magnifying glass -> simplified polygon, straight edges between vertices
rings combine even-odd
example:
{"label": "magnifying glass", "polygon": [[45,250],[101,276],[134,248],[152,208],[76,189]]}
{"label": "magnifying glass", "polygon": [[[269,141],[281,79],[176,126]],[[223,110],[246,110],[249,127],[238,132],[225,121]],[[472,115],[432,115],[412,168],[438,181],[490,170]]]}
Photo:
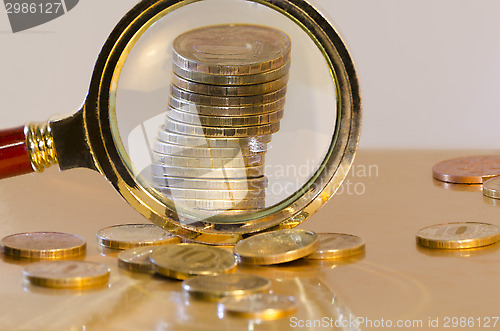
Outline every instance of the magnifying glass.
{"label": "magnifying glass", "polygon": [[[217,245],[232,244],[253,233],[297,226],[312,214],[336,192],[347,174],[354,157],[359,138],[361,106],[357,76],[346,46],[333,28],[319,12],[303,0],[147,0],[139,3],[119,22],[104,45],[96,63],[87,96],[81,109],[69,117],[7,130],[0,131],[0,179],[41,170],[58,163],[60,169],[87,168],[100,172],[135,209],[155,224],[190,240]],[[249,57],[242,57],[243,48],[253,54],[264,52],[266,45],[261,39],[271,35],[279,36],[270,43],[284,51],[273,57],[277,60],[245,72],[233,72],[237,69],[252,67],[237,64]],[[198,52],[193,59],[183,54],[179,41],[183,39],[196,40],[190,47]],[[222,55],[235,61],[232,65],[218,65],[216,57]]]}

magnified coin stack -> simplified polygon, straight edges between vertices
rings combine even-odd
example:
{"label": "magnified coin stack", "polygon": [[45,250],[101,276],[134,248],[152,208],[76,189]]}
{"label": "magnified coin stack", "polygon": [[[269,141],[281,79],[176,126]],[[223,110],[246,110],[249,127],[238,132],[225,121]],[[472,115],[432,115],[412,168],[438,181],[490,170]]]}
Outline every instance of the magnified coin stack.
{"label": "magnified coin stack", "polygon": [[179,35],[173,42],[173,77],[171,82],[169,104],[165,123],[161,128],[153,148],[154,161],[152,167],[153,181],[157,189],[175,202],[176,206],[218,214],[225,211],[235,214],[258,210],[265,207],[265,190],[268,184],[265,174],[265,155],[269,148],[272,134],[278,132],[284,112],[285,98],[290,65],[291,42],[287,35],[278,30],[263,26],[233,24],[202,27]]}

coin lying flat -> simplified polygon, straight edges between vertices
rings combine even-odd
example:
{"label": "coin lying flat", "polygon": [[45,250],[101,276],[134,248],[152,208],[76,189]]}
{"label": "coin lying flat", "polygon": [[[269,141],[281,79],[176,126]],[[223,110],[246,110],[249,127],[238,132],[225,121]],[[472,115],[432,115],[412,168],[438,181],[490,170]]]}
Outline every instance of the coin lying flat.
{"label": "coin lying flat", "polygon": [[263,125],[228,128],[229,127],[206,127],[183,123],[170,119],[165,123],[165,127],[170,131],[188,135],[211,137],[247,137],[272,134],[278,132],[280,127],[280,122],[276,122]]}
{"label": "coin lying flat", "polygon": [[204,178],[220,178],[218,179],[231,178],[235,179],[244,178],[254,178],[264,176],[265,168],[263,165],[259,166],[251,167],[229,168],[231,167],[209,168],[181,167],[165,166],[156,164],[152,164],[151,170],[153,175],[158,176],[176,177],[197,178],[201,177]]}
{"label": "coin lying flat", "polygon": [[155,162],[166,166],[185,167],[204,168],[239,167],[264,165],[265,156],[259,154],[238,156],[231,158],[211,158],[193,157],[161,154],[154,151],[152,153],[154,163]]}
{"label": "coin lying flat", "polygon": [[173,235],[167,231],[153,224],[123,224],[100,229],[96,235],[98,244],[105,247],[113,249],[127,249],[135,247],[172,244],[180,242],[180,238]]}
{"label": "coin lying flat", "polygon": [[496,199],[500,199],[500,177],[495,177],[497,178],[492,178],[484,182],[482,189],[484,195],[488,197]]}
{"label": "coin lying flat", "polygon": [[300,229],[286,229],[259,234],[245,239],[237,243],[234,248],[235,253],[241,262],[245,263],[266,265],[282,263],[292,261],[306,256],[312,253],[317,249],[319,241],[318,236],[313,232]]}
{"label": "coin lying flat", "polygon": [[192,189],[215,190],[243,190],[262,189],[267,187],[268,183],[267,177],[262,177],[243,179],[216,179],[194,178],[163,177],[153,177],[154,182],[161,187],[181,188]]}
{"label": "coin lying flat", "polygon": [[80,255],[85,253],[86,247],[86,242],[80,237],[72,234],[57,232],[32,232],[30,233],[20,233],[7,236],[2,239],[0,243],[2,253],[17,257],[25,258],[48,259],[66,258]]}
{"label": "coin lying flat", "polygon": [[161,154],[178,156],[183,157],[206,158],[233,158],[241,156],[254,156],[266,152],[266,149],[256,152],[254,152],[250,147],[246,146],[231,148],[203,147],[180,146],[178,145],[161,142],[157,140],[154,143],[154,151]]}
{"label": "coin lying flat", "polygon": [[169,102],[169,106],[175,109],[186,112],[203,115],[226,116],[243,116],[258,115],[270,112],[273,112],[277,111],[285,106],[285,98],[283,98],[273,102],[261,104],[242,106],[213,106],[201,105],[184,100],[178,99],[170,95]]}
{"label": "coin lying flat", "polygon": [[333,259],[344,258],[360,254],[365,251],[365,241],[360,237],[348,234],[332,233],[317,233],[319,240],[319,245],[315,252],[305,257],[308,259]]}
{"label": "coin lying flat", "polygon": [[287,89],[286,85],[279,89],[268,93],[248,96],[228,96],[208,95],[195,93],[183,90],[172,84],[170,88],[170,95],[175,98],[187,101],[198,105],[217,106],[233,106],[237,107],[244,106],[250,106],[258,104],[264,104],[274,102],[285,97]]}
{"label": "coin lying flat", "polygon": [[290,296],[284,296],[272,294],[254,294],[249,296],[237,297],[226,297],[219,302],[219,311],[236,316],[247,318],[260,319],[265,320],[282,318],[294,313],[297,309],[294,298]]}
{"label": "coin lying flat", "polygon": [[287,74],[290,68],[290,62],[287,62],[282,66],[272,70],[250,75],[218,75],[202,73],[195,71],[187,70],[178,66],[174,62],[173,67],[174,73],[179,76],[192,81],[200,83],[218,85],[250,85],[262,83],[275,80]]}
{"label": "coin lying flat", "polygon": [[151,254],[150,259],[154,266],[154,270],[161,275],[182,280],[192,276],[203,275],[215,275],[234,272],[237,266],[236,260],[233,254],[223,249],[215,247],[198,244],[183,243],[164,246],[157,249]]}
{"label": "coin lying flat", "polygon": [[493,177],[500,176],[500,156],[474,156],[468,157],[459,158],[443,161],[433,166],[433,177],[438,180],[446,182],[469,184],[481,184],[486,180]]}
{"label": "coin lying flat", "polygon": [[183,90],[199,94],[223,96],[246,96],[264,94],[278,90],[287,85],[289,75],[288,73],[283,76],[275,80],[258,84],[246,85],[212,85],[193,82],[173,74],[172,80],[172,84]]}
{"label": "coin lying flat", "polygon": [[179,199],[199,199],[222,200],[248,199],[261,198],[265,197],[265,190],[260,189],[254,190],[235,190],[231,189],[221,190],[210,190],[188,189],[180,188],[160,187],[156,187],[156,189],[165,195],[165,196],[174,200]]}
{"label": "coin lying flat", "polygon": [[260,292],[264,292],[270,288],[271,282],[267,279],[256,275],[240,273],[235,273],[233,274],[225,274],[214,276],[196,276],[183,281],[182,288],[191,295],[200,298],[213,301],[228,296],[240,296],[252,294]]}
{"label": "coin lying flat", "polygon": [[252,147],[256,147],[270,142],[272,136],[268,135],[262,136],[256,136],[241,138],[213,138],[192,136],[188,136],[176,133],[164,129],[159,131],[158,139],[163,142],[177,145],[186,146],[221,148],[238,148],[248,145]]}
{"label": "coin lying flat", "polygon": [[242,116],[212,116],[202,115],[179,111],[174,108],[170,108],[166,115],[172,119],[183,123],[213,127],[213,126],[232,127],[241,127],[270,124],[279,121],[283,118],[284,110],[282,109],[276,111],[258,115]]}
{"label": "coin lying flat", "polygon": [[500,241],[500,227],[488,223],[466,222],[453,223],[441,224],[427,227],[418,231],[416,237],[418,244],[425,247],[441,249],[460,249],[480,247],[493,244]]}
{"label": "coin lying flat", "polygon": [[152,252],[156,249],[162,246],[144,246],[142,247],[137,247],[128,249],[123,251],[119,253],[117,257],[119,262],[118,263],[120,267],[127,270],[136,272],[151,273],[153,272],[153,265],[150,260],[150,256]]}
{"label": "coin lying flat", "polygon": [[23,275],[25,279],[34,285],[57,288],[76,288],[102,286],[108,283],[110,271],[108,267],[102,264],[84,261],[54,261],[48,262],[44,261],[31,264],[27,266],[23,269]]}
{"label": "coin lying flat", "polygon": [[290,61],[291,42],[287,35],[280,31],[272,28],[262,26],[238,24],[226,24],[202,27],[185,32],[177,37],[173,43],[173,61],[176,66],[201,73],[220,75],[252,75],[272,70],[282,66]]}

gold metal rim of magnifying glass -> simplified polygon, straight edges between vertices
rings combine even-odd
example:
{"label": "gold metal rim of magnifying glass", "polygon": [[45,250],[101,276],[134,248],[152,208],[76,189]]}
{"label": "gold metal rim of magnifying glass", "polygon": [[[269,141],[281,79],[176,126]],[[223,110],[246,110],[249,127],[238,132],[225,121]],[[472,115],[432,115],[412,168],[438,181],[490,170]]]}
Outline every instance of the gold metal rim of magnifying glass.
{"label": "gold metal rim of magnifying glass", "polygon": [[329,68],[336,87],[337,99],[336,111],[337,115],[336,126],[328,152],[320,167],[307,183],[288,198],[273,206],[257,212],[242,216],[236,222],[229,219],[201,221],[185,217],[181,221],[171,202],[149,186],[145,180],[135,176],[130,160],[121,141],[116,122],[115,104],[116,92],[120,72],[128,55],[135,43],[150,26],[164,16],[178,8],[203,0],[163,0],[155,1],[147,0],[141,2],[123,17],[108,38],[97,60],[86,101],[83,108],[84,131],[95,168],[103,174],[135,209],[155,224],[164,228],[177,235],[196,241],[209,244],[230,245],[251,234],[283,228],[290,228],[299,224],[316,211],[335,193],[346,176],[351,165],[358,145],[361,121],[361,100],[356,72],[346,46],[334,29],[319,12],[303,0],[244,0],[266,6],[284,15],[292,20],[310,36],[324,56]]}

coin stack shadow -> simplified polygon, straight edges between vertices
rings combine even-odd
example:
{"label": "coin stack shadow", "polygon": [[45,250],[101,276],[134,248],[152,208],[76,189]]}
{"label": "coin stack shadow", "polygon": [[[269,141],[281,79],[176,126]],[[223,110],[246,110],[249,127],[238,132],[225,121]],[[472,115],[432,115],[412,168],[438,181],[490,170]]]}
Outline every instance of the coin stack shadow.
{"label": "coin stack shadow", "polygon": [[[177,209],[180,207],[218,214],[224,212],[231,215],[259,210],[265,207],[265,191],[268,183],[265,175],[265,153],[268,151],[271,134],[278,132],[283,115],[290,60],[290,43],[288,37],[280,31],[264,27],[250,25],[222,25],[188,31],[173,42],[173,76],[170,85],[169,104],[165,123],[161,128],[153,148],[154,161],[152,166],[153,181],[157,190],[174,201]],[[258,63],[247,64],[255,59],[243,57],[235,66],[234,52],[238,57],[248,52],[248,44],[260,46],[262,33],[274,33],[287,41],[277,45],[286,45],[285,49],[277,51],[273,58],[267,58]],[[199,39],[204,47],[209,48],[209,54],[217,53],[222,61],[215,66],[208,64],[205,67],[202,59],[196,62],[186,57],[182,49],[186,39]],[[204,34],[209,33],[226,41],[211,45],[203,45]],[[223,64],[230,57],[230,65]],[[262,54],[250,54],[254,58]]]}

